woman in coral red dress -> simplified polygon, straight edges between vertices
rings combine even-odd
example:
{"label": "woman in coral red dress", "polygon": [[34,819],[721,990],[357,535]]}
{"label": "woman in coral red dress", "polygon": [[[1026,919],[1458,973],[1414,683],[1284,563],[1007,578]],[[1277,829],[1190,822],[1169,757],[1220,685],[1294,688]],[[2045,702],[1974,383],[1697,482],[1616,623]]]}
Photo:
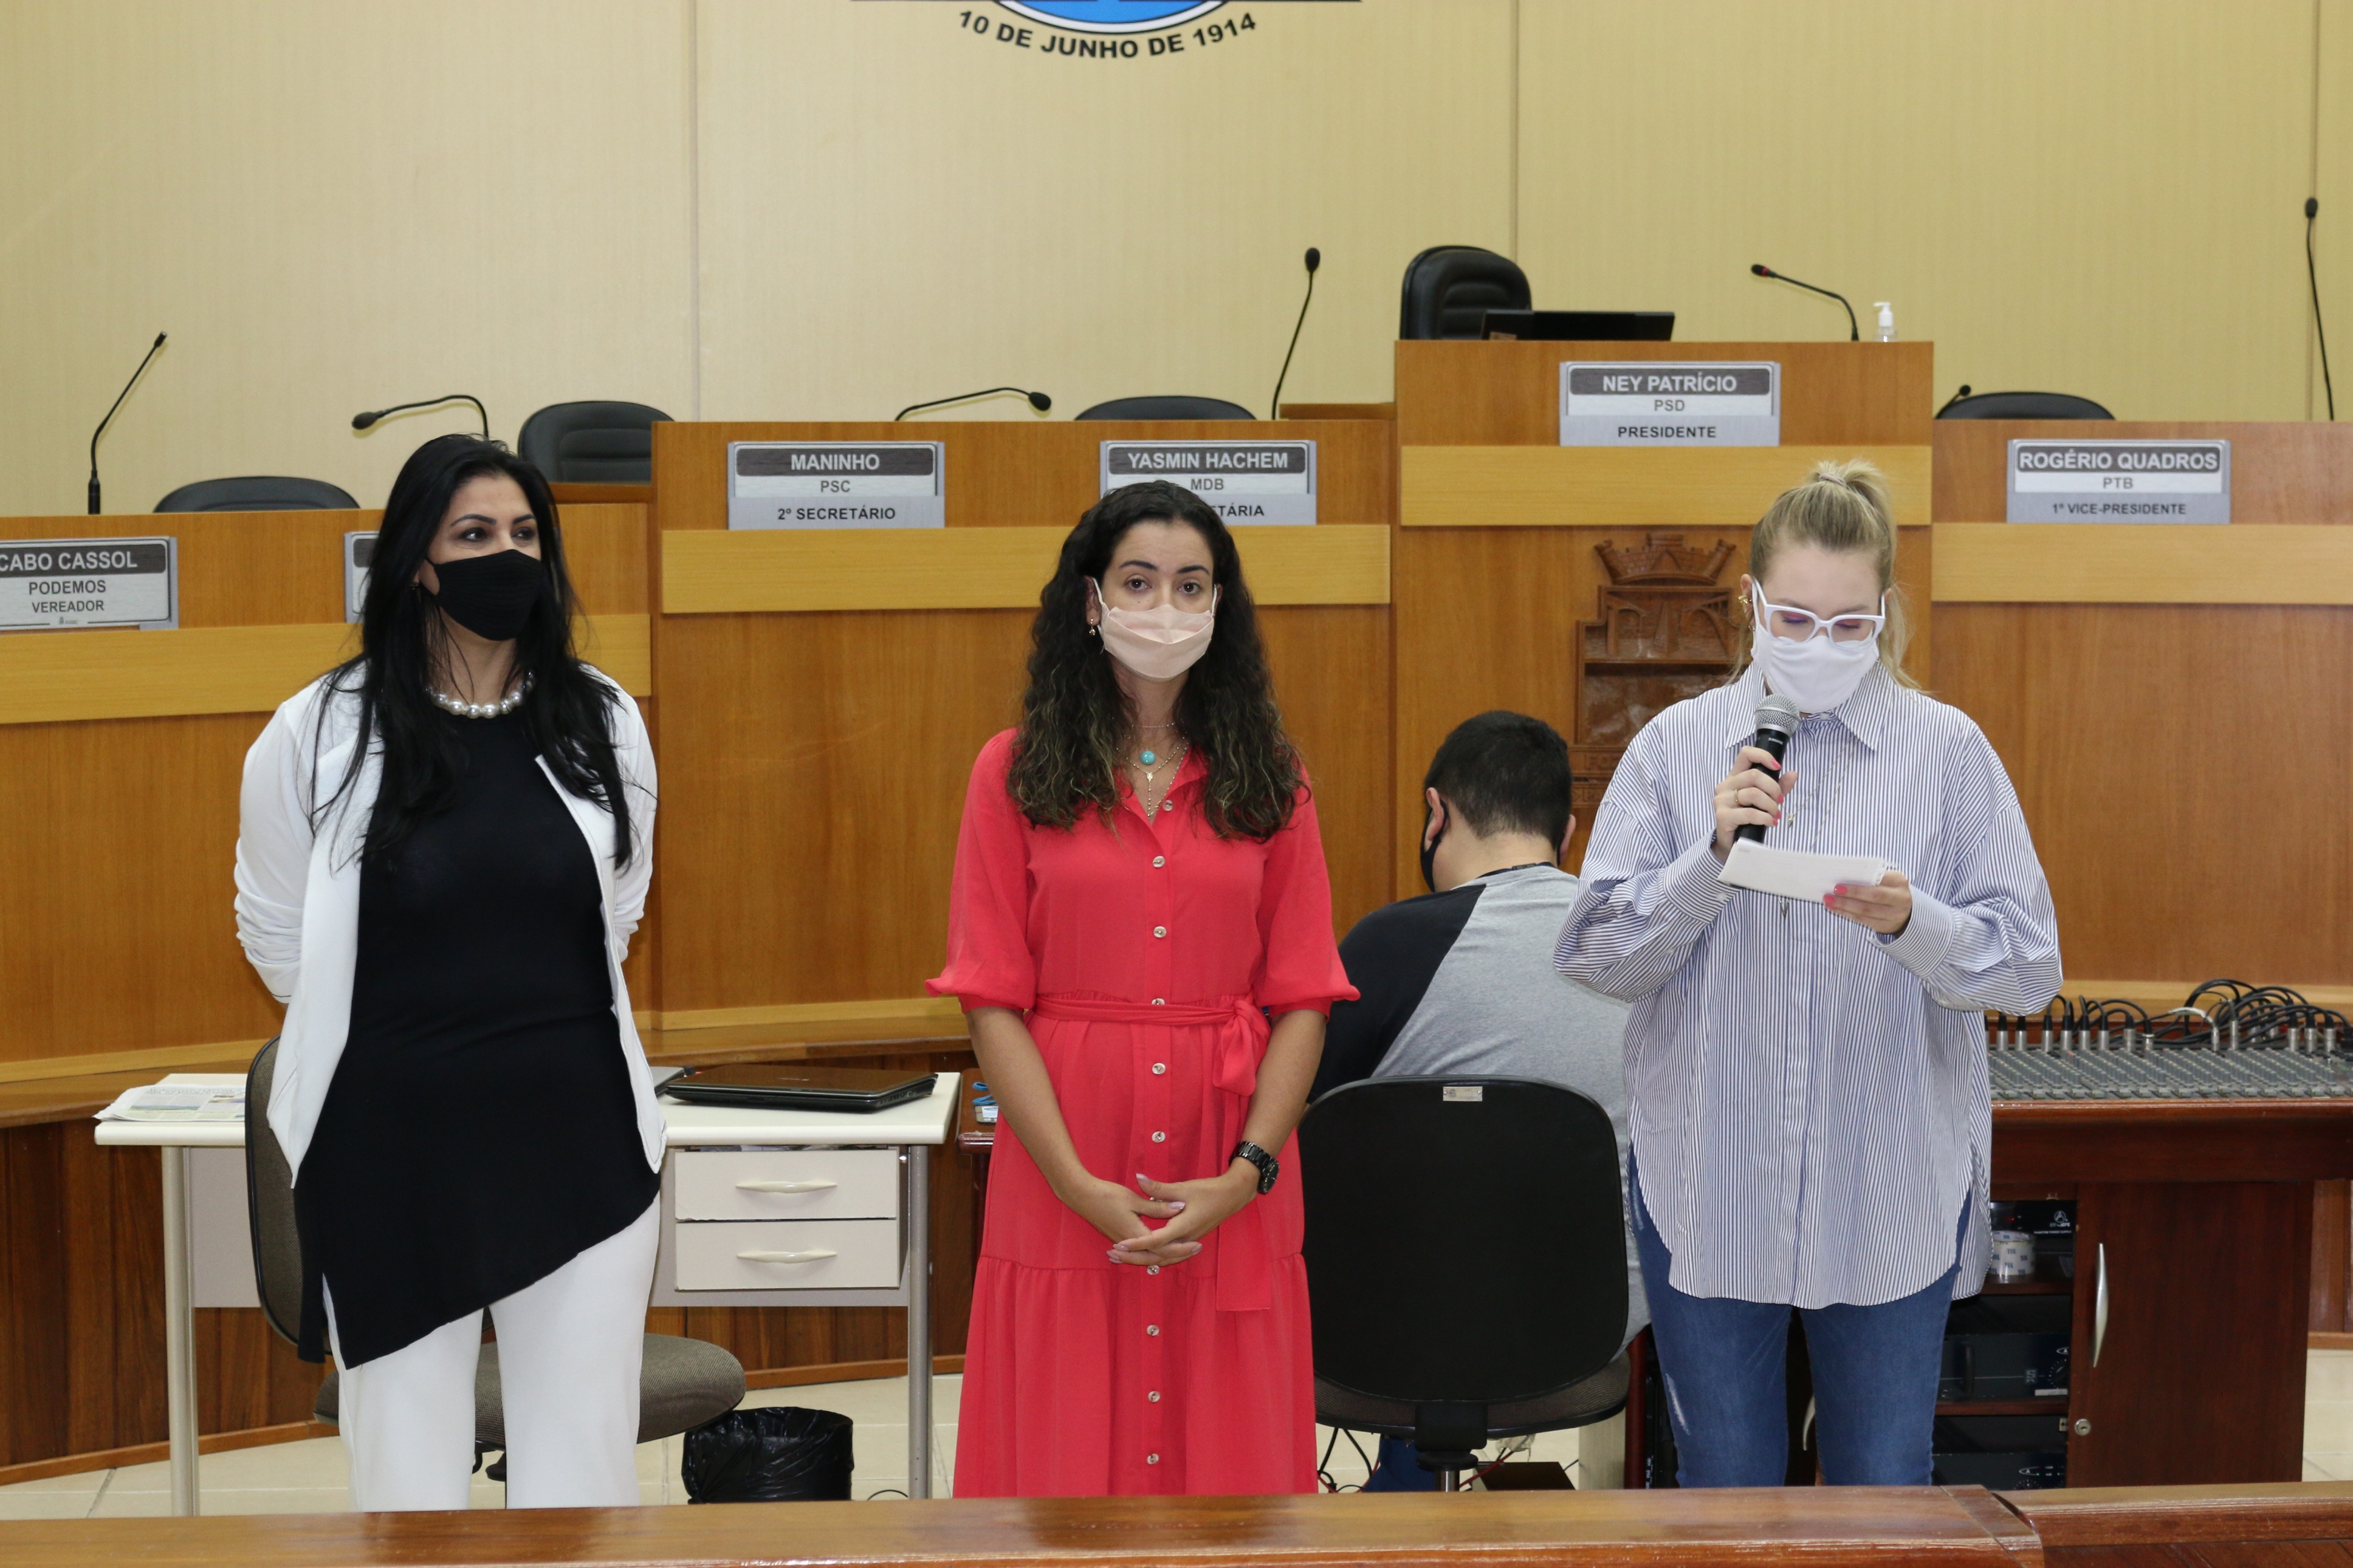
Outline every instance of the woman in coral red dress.
{"label": "woman in coral red dress", "polygon": [[962,999],[983,1073],[1001,1107],[968,1343],[955,1487],[958,1496],[1297,1492],[1314,1490],[1313,1371],[1293,1131],[1317,1064],[1330,1004],[1355,996],[1336,954],[1323,849],[1303,769],[1282,730],[1235,547],[1217,514],[1188,490],[1155,481],[1117,489],[1090,510],[1067,540],[1036,620],[1021,726],[990,740],[973,768],[955,869],[946,968],[930,988]]}

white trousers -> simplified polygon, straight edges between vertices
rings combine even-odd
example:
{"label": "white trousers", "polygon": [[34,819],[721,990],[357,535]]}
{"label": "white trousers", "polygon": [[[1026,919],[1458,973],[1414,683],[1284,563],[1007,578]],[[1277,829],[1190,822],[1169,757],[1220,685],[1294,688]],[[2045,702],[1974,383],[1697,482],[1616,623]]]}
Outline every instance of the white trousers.
{"label": "white trousers", "polygon": [[[589,1248],[549,1276],[491,1305],[497,1331],[507,1443],[508,1507],[635,1506],[639,1500],[635,1462],[643,1336],[659,1233],[659,1201],[628,1228]],[[470,1503],[481,1315],[479,1310],[445,1325],[406,1347],[340,1373],[340,1429],[348,1454],[351,1507],[361,1511],[468,1509]],[[334,1331],[332,1297],[327,1301],[331,1343]]]}

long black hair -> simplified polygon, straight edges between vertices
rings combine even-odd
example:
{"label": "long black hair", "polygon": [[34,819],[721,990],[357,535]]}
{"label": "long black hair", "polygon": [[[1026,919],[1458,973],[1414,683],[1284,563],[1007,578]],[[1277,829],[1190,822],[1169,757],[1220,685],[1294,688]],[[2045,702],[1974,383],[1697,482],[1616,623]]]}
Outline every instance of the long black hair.
{"label": "long black hair", "polygon": [[370,746],[381,758],[381,782],[365,837],[364,859],[386,864],[420,824],[449,805],[465,763],[460,745],[427,692],[434,670],[450,653],[448,629],[436,600],[415,580],[457,491],[475,478],[509,477],[522,488],[537,525],[546,584],[516,640],[515,675],[531,680],[530,694],[515,711],[532,742],[567,792],[602,804],[615,819],[615,864],[626,865],[633,853],[629,814],[612,739],[617,691],[590,673],[575,655],[571,631],[578,603],[569,580],[556,506],[541,471],[501,445],[467,436],[448,435],[427,442],[412,454],[392,487],[375,543],[361,616],[362,651],[330,675],[330,700],[319,705],[322,728],[337,696],[356,693],[361,746],[321,815],[353,785]]}
{"label": "long black hair", "polygon": [[1183,523],[1208,545],[1217,595],[1214,634],[1179,695],[1174,719],[1206,763],[1205,816],[1219,836],[1268,839],[1290,820],[1303,779],[1298,755],[1282,723],[1250,598],[1232,538],[1217,512],[1188,489],[1160,480],[1115,489],[1087,511],[1064,542],[1055,574],[1041,591],[1019,729],[1008,781],[1009,793],[1033,825],[1069,827],[1090,807],[1109,820],[1118,803],[1118,776],[1132,716],[1103,644],[1088,634],[1088,579],[1103,581],[1119,540],[1135,524],[1150,521]]}

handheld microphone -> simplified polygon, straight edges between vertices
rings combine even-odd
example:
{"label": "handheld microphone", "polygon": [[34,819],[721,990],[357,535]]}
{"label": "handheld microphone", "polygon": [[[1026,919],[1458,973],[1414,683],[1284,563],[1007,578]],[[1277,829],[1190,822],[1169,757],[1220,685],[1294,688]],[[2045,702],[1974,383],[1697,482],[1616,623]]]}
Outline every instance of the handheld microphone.
{"label": "handheld microphone", "polygon": [[[1768,753],[1778,765],[1784,762],[1788,744],[1799,722],[1799,712],[1794,700],[1778,694],[1767,694],[1755,709],[1756,733],[1749,744]],[[1766,829],[1762,824],[1742,824],[1736,831],[1736,838],[1762,843]]]}
{"label": "handheld microphone", "polygon": [[1311,247],[1305,251],[1303,258],[1307,275],[1307,284],[1301,309],[1271,403],[1269,419],[1279,419],[1281,416],[1280,395],[1312,298],[1316,271],[1320,266],[1320,248]]}
{"label": "handheld microphone", "polygon": [[1837,300],[1845,309],[1850,320],[1850,341],[1859,342],[1859,328],[1851,304],[1841,294],[1796,279],[1761,264],[1752,264],[1750,270],[1756,275],[1766,279],[1782,281]]}
{"label": "handheld microphone", "polygon": [[2314,258],[2314,226],[2318,208],[2317,197],[2308,197],[2304,205],[2304,213],[2306,219],[2306,247],[2308,281],[2310,285],[2316,334],[2317,338],[2330,422],[2335,420],[2333,388],[2322,321],[2316,279],[2316,267]]}
{"label": "handheld microphone", "polygon": [[1040,413],[1050,412],[1053,402],[1049,395],[1041,392],[1027,390],[1014,386],[997,386],[971,393],[911,405],[893,415],[893,420],[903,420],[912,413],[1005,393],[1022,395],[1035,410]]}
{"label": "handheld microphone", "polygon": [[434,406],[451,402],[465,401],[474,405],[480,421],[482,440],[490,440],[487,413],[480,400],[470,395],[459,394],[408,403],[355,415],[351,423],[355,431],[366,431],[386,416],[406,411]]}
{"label": "handheld microphone", "polygon": [[97,515],[101,511],[100,489],[97,458],[98,442],[129,393],[143,374],[149,363],[166,341],[167,333],[159,331],[149,350],[93,433],[90,446],[90,466],[87,489],[88,514]]}

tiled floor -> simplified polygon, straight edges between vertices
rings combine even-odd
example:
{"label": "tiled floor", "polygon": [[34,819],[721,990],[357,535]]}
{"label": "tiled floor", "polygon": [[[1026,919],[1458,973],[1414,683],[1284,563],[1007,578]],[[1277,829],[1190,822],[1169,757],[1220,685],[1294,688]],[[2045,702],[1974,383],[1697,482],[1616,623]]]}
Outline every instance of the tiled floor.
{"label": "tiled floor", "polygon": [[[332,1511],[348,1506],[341,1439],[323,1438],[206,1456],[199,1469],[206,1513]],[[754,1392],[746,1405],[796,1405],[840,1412],[855,1421],[853,1496],[863,1499],[903,1488],[905,1462],[905,1381],[891,1379]],[[168,1512],[168,1476],[165,1465],[157,1463],[0,1487],[0,1519],[163,1516]],[[2353,1351],[2309,1352],[2305,1447],[2306,1480],[2353,1479]],[[681,1438],[641,1446],[638,1464],[641,1500],[649,1504],[686,1502],[680,1473]],[[948,1376],[935,1382],[934,1477],[943,1496],[952,1488],[960,1378]],[[1560,1461],[1583,1486],[1616,1484],[1615,1475],[1588,1474],[1579,1464],[1579,1436],[1573,1432],[1539,1436],[1529,1457]],[[1364,1479],[1365,1465],[1345,1436],[1332,1449],[1328,1473],[1345,1489]],[[502,1507],[504,1487],[476,1476],[473,1506]],[[1597,1430],[1597,1461],[1612,1438]],[[1332,1434],[1318,1429],[1318,1454]]]}

